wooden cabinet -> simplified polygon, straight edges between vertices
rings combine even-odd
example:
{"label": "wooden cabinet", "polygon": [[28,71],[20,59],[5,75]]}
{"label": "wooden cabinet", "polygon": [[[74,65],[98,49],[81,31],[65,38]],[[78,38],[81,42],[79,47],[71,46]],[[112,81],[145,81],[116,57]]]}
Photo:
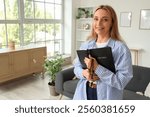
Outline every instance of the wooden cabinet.
{"label": "wooden cabinet", "polygon": [[8,53],[3,53],[1,54],[0,55],[0,80],[5,76],[10,76],[11,75],[12,67],[11,60],[9,56],[11,55]]}
{"label": "wooden cabinet", "polygon": [[13,67],[13,72],[16,74],[23,74],[27,73],[30,69],[29,68],[29,51],[27,50],[24,50],[20,51],[14,52],[11,54]]}
{"label": "wooden cabinet", "polygon": [[30,48],[23,49],[17,49],[12,51],[10,50],[0,51],[0,83],[13,79],[26,75],[39,72],[42,72],[44,68],[43,69],[44,58],[46,55],[46,47],[34,47]]}
{"label": "wooden cabinet", "polygon": [[38,72],[43,71],[44,58],[46,57],[46,53],[45,48],[37,48],[39,49],[34,49],[30,51],[30,65],[31,71]]}

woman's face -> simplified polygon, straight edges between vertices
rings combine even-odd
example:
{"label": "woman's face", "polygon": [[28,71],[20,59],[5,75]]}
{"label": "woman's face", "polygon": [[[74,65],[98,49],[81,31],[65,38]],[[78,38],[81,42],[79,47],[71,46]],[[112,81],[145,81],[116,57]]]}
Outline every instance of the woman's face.
{"label": "woman's face", "polygon": [[93,18],[93,28],[96,34],[99,35],[106,37],[106,36],[110,36],[110,29],[112,25],[112,19],[110,15],[106,10],[100,9],[96,11]]}

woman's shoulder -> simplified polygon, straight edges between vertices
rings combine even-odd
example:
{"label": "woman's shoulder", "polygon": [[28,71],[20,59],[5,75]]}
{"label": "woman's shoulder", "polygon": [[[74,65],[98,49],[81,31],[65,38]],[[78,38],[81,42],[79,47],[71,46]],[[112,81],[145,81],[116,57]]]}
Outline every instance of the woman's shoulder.
{"label": "woman's shoulder", "polygon": [[120,51],[125,52],[129,51],[129,49],[127,45],[124,41],[114,40],[114,46],[116,50]]}
{"label": "woman's shoulder", "polygon": [[127,48],[127,46],[125,42],[121,40],[112,39],[112,37],[109,42],[109,45],[119,48]]}

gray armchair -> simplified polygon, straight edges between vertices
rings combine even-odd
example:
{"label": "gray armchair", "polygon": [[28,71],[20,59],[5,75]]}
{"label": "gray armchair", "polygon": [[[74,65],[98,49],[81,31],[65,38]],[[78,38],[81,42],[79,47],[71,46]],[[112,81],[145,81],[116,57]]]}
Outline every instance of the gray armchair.
{"label": "gray armchair", "polygon": [[61,96],[60,99],[63,95],[72,99],[75,91],[78,80],[79,79],[73,79],[75,75],[74,76],[73,67],[60,71],[56,76],[55,87],[56,92],[62,95]]}
{"label": "gray armchair", "polygon": [[[144,93],[145,90],[147,86],[150,81],[150,68],[139,66],[133,66],[133,77],[126,87],[125,88],[123,96],[124,101],[125,100],[150,100],[150,98],[147,97],[143,95],[136,94],[136,92],[140,92]],[[61,94],[61,98],[63,94],[65,96],[66,96],[72,99],[77,85],[78,79],[73,79],[75,75],[73,71],[73,67],[66,69],[59,72],[57,75],[55,83],[55,88],[57,93]]]}

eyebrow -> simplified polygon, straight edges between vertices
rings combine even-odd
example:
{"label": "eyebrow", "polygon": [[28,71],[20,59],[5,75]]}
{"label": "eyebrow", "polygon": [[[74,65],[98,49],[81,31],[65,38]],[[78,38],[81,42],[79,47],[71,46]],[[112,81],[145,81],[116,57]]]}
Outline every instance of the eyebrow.
{"label": "eyebrow", "polygon": [[[104,16],[101,18],[110,18],[108,16]],[[99,16],[94,16],[94,18],[97,18]]]}
{"label": "eyebrow", "polygon": [[107,16],[103,16],[105,17],[101,17],[104,18],[110,18]]}

